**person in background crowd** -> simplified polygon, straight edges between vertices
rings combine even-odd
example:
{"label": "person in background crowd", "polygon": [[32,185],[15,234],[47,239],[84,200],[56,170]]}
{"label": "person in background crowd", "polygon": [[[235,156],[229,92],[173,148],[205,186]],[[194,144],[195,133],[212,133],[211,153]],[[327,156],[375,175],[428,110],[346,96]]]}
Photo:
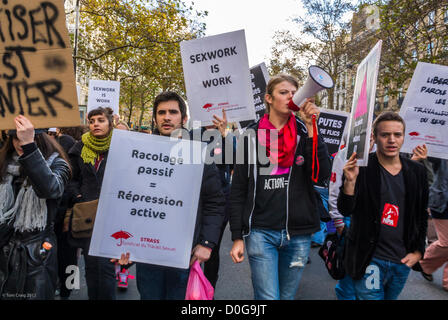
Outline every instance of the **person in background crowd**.
{"label": "person in background crowd", "polygon": [[[448,262],[448,160],[442,159],[436,173],[434,182],[429,190],[429,204],[430,212],[437,234],[438,240],[430,244],[430,246],[426,248],[424,259],[420,260],[420,268],[416,267],[427,281],[433,281],[432,273],[434,272]],[[444,290],[448,291],[448,264],[446,264],[443,271],[443,277],[442,284]]]}
{"label": "person in background crowd", "polygon": [[[294,77],[287,75],[279,75],[271,78],[267,86],[265,98],[267,113],[257,122],[247,128],[245,137],[240,138],[237,149],[244,148],[244,163],[235,163],[230,196],[230,227],[232,234],[233,245],[230,254],[234,263],[243,262],[245,248],[248,253],[255,299],[286,300],[294,299],[310,250],[311,234],[320,230],[320,217],[317,206],[319,194],[314,190],[312,178],[313,172],[313,133],[312,114],[319,114],[319,110],[309,98],[300,108],[300,119],[295,117],[287,105],[298,88],[298,82]],[[329,177],[331,168],[327,148],[320,135],[316,132],[318,138],[317,145],[317,153],[320,170],[318,180],[323,181]],[[263,163],[257,150],[265,146],[268,159]],[[249,157],[258,157],[249,163]]]}
{"label": "person in background crowd", "polygon": [[[99,198],[103,178],[112,136],[113,126],[112,109],[99,107],[90,111],[87,116],[89,123],[89,131],[82,135],[81,141],[79,141],[70,149],[69,154],[73,170],[73,178],[70,185],[72,192],[72,204],[79,202],[88,202]],[[110,262],[107,258],[91,256],[88,253],[91,238],[77,239],[70,238],[69,241],[73,246],[82,248],[85,262],[85,271],[89,300],[115,300],[116,281],[114,264]]]}
{"label": "person in background crowd", "polygon": [[[71,274],[66,272],[68,266],[74,265],[78,265],[78,259],[77,248],[71,246],[68,241],[68,229],[65,225],[65,220],[69,206],[71,195],[70,187],[66,188],[59,204],[57,214],[55,220],[55,233],[57,237],[58,245],[57,257],[58,257],[59,294],[62,300],[68,300],[72,290],[67,287],[66,282],[67,278]],[[56,141],[64,150],[67,154],[76,142],[72,136],[61,133],[61,129],[57,128],[50,128],[48,131]]]}
{"label": "person in background crowd", "polygon": [[53,138],[56,137],[57,133],[57,129],[55,128],[49,128],[47,132],[48,136]]}
{"label": "person in background crowd", "polygon": [[[199,200],[196,222],[193,239],[190,266],[196,261],[200,263],[205,262],[210,259],[211,253],[219,241],[221,230],[223,223],[225,201],[221,186],[219,174],[215,164],[204,164],[204,169]],[[189,274],[189,269],[183,269],[140,263],[136,263],[137,275],[137,286],[142,300],[185,300],[186,291]],[[154,115],[152,129],[153,134],[169,137],[177,137],[187,120],[187,106],[181,96],[174,92],[168,91],[159,94],[155,99],[153,109]],[[131,258],[128,252],[119,259],[119,264],[128,264]]]}
{"label": "person in background crowd", "polygon": [[0,299],[54,299],[57,279],[57,243],[53,225],[56,216],[58,203],[62,196],[66,185],[70,178],[71,172],[67,157],[61,147],[42,130],[35,130],[32,123],[24,116],[20,115],[15,118],[16,130],[9,130],[9,136],[0,152],[0,292]]}
{"label": "person in background crowd", "polygon": [[67,127],[57,128],[57,136],[61,137],[65,135],[71,136],[76,142],[81,140],[83,134],[90,130],[88,126],[77,126],[75,127]]}
{"label": "person in background crowd", "polygon": [[115,128],[121,130],[125,130],[129,131],[130,129],[126,122],[120,120],[120,122],[119,120],[115,126]]}
{"label": "person in background crowd", "polygon": [[328,213],[328,187],[329,181],[323,181],[319,184],[314,185],[315,190],[320,194],[319,210],[321,219],[320,224],[320,230],[312,235],[311,240],[311,247],[319,247],[323,245],[324,241],[329,229],[327,225],[331,219]]}
{"label": "person in background crowd", "polygon": [[[115,262],[115,270],[117,277],[117,281],[118,288],[123,289],[123,290],[128,288],[128,279],[132,278],[134,277],[130,275],[129,270],[128,270],[131,264],[127,266],[122,266],[117,262]],[[115,129],[128,131],[130,130],[126,122],[115,118]]]}
{"label": "person in background crowd", "polygon": [[426,171],[424,166],[403,156],[399,152],[404,141],[405,123],[399,115],[393,112],[385,112],[377,117],[373,125],[373,137],[377,147],[376,153],[370,153],[367,167],[357,167],[356,152],[352,154],[343,169],[343,180],[338,198],[338,210],[345,216],[351,216],[351,225],[345,240],[345,268],[348,275],[352,278],[357,299],[388,300],[395,300],[401,292],[411,269],[424,255],[427,221],[428,188]]}

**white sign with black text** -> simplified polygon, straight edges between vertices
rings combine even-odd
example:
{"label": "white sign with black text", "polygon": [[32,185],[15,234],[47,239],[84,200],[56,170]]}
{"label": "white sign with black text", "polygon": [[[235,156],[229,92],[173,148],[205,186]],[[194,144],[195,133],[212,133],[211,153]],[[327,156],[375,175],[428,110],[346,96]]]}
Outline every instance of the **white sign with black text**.
{"label": "white sign with black text", "polygon": [[[180,139],[172,140],[166,137],[121,130],[114,130],[107,161],[89,253],[91,255],[118,259],[122,253],[130,252],[130,257],[132,261],[186,269],[189,266],[204,164],[201,155],[205,155],[205,143]],[[200,160],[191,161],[192,153],[199,154]]]}
{"label": "white sign with black text", "polygon": [[222,116],[222,109],[225,109],[228,122],[235,122],[255,119],[255,111],[249,70],[248,59],[244,30],[241,30],[188,41],[181,42],[180,46],[189,108],[192,120],[201,122],[201,126],[212,125],[213,115]]}
{"label": "white sign with black text", "polygon": [[416,146],[426,144],[428,151],[428,156],[437,158],[448,159],[448,66],[439,65],[419,62],[417,66],[400,110],[400,114],[406,122],[405,139],[401,151],[407,153],[411,153]]}
{"label": "white sign with black text", "polygon": [[99,107],[110,107],[114,112],[114,114],[119,114],[120,81],[91,80],[89,80],[89,87],[87,108],[87,112],[88,112]]}

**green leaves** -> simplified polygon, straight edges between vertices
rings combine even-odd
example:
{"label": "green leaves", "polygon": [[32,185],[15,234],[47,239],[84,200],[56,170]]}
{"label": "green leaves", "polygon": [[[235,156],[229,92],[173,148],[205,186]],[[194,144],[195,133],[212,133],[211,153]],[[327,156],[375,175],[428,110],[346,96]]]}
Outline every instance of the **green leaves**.
{"label": "green leaves", "polygon": [[76,56],[78,77],[89,79],[119,80],[121,84],[121,104],[122,116],[135,123],[141,122],[148,124],[150,120],[150,107],[155,96],[163,90],[174,90],[185,96],[185,91],[179,45],[181,41],[195,38],[203,35],[206,26],[200,21],[200,17],[207,13],[194,11],[192,7],[186,7],[181,0],[166,0],[162,1],[148,0],[81,0],[80,25]]}

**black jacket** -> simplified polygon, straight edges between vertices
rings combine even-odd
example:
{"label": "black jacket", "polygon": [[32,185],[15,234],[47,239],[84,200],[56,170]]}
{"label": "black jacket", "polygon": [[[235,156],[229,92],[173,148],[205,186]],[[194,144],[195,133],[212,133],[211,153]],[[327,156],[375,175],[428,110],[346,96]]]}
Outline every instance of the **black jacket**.
{"label": "black jacket", "polygon": [[[351,216],[351,224],[346,236],[345,261],[346,272],[354,279],[361,279],[372,259],[378,241],[381,228],[381,219],[380,196],[381,184],[380,165],[376,153],[370,153],[367,167],[360,167],[355,187],[355,195],[349,196],[344,194],[342,184],[338,199],[338,210],[345,216]],[[422,164],[400,156],[406,191],[405,198],[404,241],[407,253],[418,251],[424,254],[428,214],[427,210],[428,204],[428,188],[426,170]]]}
{"label": "black jacket", "polygon": [[[78,141],[69,151],[68,153],[72,167],[73,173],[73,177],[70,183],[70,187],[72,204],[79,202],[85,202],[97,199],[99,199],[101,187],[108,155],[108,151],[104,152],[104,157],[99,166],[97,171],[91,163],[85,163],[81,157],[81,152],[84,145],[83,141]],[[76,197],[81,194],[81,198]]]}
{"label": "black jacket", "polygon": [[[290,236],[310,234],[320,230],[320,217],[317,200],[321,198],[313,186],[312,175],[312,138],[308,137],[307,129],[301,120],[296,117],[298,142],[295,152],[294,159],[290,172],[287,196],[287,231]],[[244,136],[239,138],[237,149],[237,157],[232,180],[230,199],[230,227],[232,234],[232,240],[240,239],[249,234],[252,215],[255,205],[255,200],[258,159],[258,138],[257,133],[259,121],[247,127]],[[331,165],[326,145],[319,134],[318,139],[319,182],[329,178],[331,171]],[[296,159],[301,155],[305,162],[297,164]],[[244,158],[239,155],[243,154]]]}
{"label": "black jacket", "polygon": [[224,219],[224,214],[225,200],[221,185],[219,174],[218,170],[214,164],[209,165],[205,164],[202,179],[195,229],[193,241],[193,248],[197,243],[212,249],[219,242],[219,238]]}
{"label": "black jacket", "polygon": [[[68,207],[71,208],[75,203],[86,202],[99,199],[103,179],[108,156],[108,151],[102,154],[104,157],[99,166],[97,171],[91,163],[85,163],[81,157],[81,152],[84,145],[83,141],[77,141],[68,152],[73,172],[72,179],[69,184],[69,196]],[[68,242],[72,247],[83,248],[87,252],[90,245],[90,238],[73,238],[70,231],[68,234]]]}
{"label": "black jacket", "polygon": [[[224,220],[224,216],[225,200],[220,178],[220,174],[216,165],[214,164],[204,164],[200,195],[199,200],[196,221],[192,247],[199,244],[213,249],[218,242],[221,230]],[[154,134],[158,135],[158,130],[153,130]],[[190,140],[194,136],[189,132]],[[188,187],[186,187],[185,192],[188,192]]]}
{"label": "black jacket", "polygon": [[[8,242],[0,248],[0,299],[53,299],[56,288],[57,274],[57,246],[56,237],[53,230],[53,224],[59,201],[62,196],[70,175],[70,170],[68,165],[62,158],[58,157],[48,166],[40,151],[34,145],[34,151],[25,154],[18,159],[24,174],[29,180],[37,196],[42,199],[46,199],[47,211],[47,225],[44,231],[34,231],[22,233],[14,232]],[[53,247],[43,256],[39,251],[46,240]]]}

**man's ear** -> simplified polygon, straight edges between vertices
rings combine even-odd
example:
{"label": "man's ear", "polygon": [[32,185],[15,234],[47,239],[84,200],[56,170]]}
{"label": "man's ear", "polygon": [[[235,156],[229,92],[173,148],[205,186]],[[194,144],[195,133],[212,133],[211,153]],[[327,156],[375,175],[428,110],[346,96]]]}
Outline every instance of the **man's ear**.
{"label": "man's ear", "polygon": [[188,120],[188,115],[185,115],[184,119],[182,120],[182,124],[185,125]]}

